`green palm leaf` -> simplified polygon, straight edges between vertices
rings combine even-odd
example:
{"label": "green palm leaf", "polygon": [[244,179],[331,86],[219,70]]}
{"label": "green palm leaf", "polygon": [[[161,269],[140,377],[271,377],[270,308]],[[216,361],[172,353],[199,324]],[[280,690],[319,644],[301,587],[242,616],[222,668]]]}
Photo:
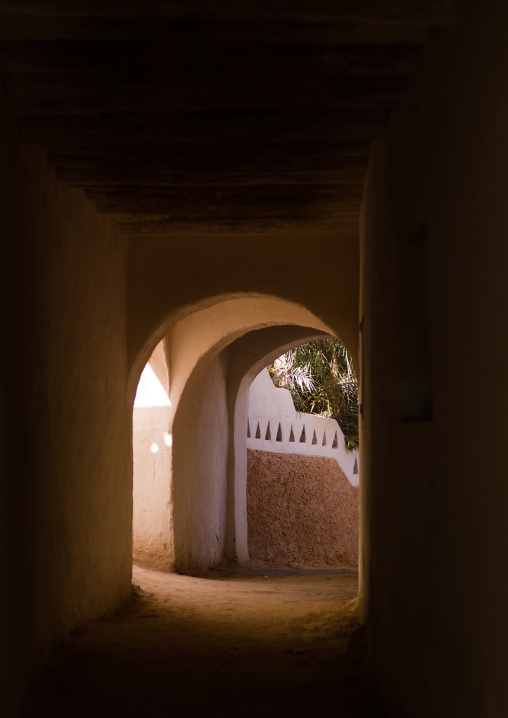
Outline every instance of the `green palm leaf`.
{"label": "green palm leaf", "polygon": [[291,393],[296,410],[300,412],[321,415],[337,420],[344,434],[346,445],[349,449],[358,448],[358,403],[359,391],[352,360],[345,347],[338,339],[313,341],[297,347],[282,355],[271,364],[268,368],[275,386],[288,389]]}

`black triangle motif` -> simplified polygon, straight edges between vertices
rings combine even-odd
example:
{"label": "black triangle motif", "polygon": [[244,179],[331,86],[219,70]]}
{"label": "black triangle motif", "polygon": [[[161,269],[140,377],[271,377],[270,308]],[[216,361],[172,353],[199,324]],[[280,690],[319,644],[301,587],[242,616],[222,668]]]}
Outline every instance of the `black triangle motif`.
{"label": "black triangle motif", "polygon": [[282,442],[282,433],[281,424],[279,423],[276,437],[276,441],[278,442]]}
{"label": "black triangle motif", "polygon": [[251,438],[250,424],[248,419],[247,421],[247,437],[250,438]]}
{"label": "black triangle motif", "polygon": [[312,441],[312,445],[316,445],[317,443],[317,439],[316,432],[314,429]]}
{"label": "black triangle motif", "polygon": [[258,421],[255,437],[259,439],[261,437],[260,428],[259,422]]}
{"label": "black triangle motif", "polygon": [[268,421],[266,433],[265,438],[265,440],[271,440],[270,422],[271,421]]}
{"label": "black triangle motif", "polygon": [[338,448],[338,439],[337,430],[335,433],[334,439],[332,444],[332,448]]}
{"label": "black triangle motif", "polygon": [[306,443],[306,435],[305,430],[305,426],[304,424],[300,438],[300,443]]}
{"label": "black triangle motif", "polygon": [[289,442],[295,442],[295,439],[293,429],[291,424],[291,426],[289,440]]}
{"label": "black triangle motif", "polygon": [[358,474],[358,464],[356,456],[355,459],[353,471],[353,474]]}
{"label": "black triangle motif", "polygon": [[322,446],[326,446],[326,433],[325,431],[323,435]]}

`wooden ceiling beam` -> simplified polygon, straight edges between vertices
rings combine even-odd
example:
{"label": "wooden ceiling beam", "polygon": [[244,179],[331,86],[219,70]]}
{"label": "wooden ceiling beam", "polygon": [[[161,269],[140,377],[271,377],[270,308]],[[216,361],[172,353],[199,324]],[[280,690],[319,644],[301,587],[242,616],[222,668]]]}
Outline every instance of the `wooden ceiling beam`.
{"label": "wooden ceiling beam", "polygon": [[71,149],[52,152],[48,155],[49,164],[65,167],[90,169],[103,168],[128,169],[133,163],[148,173],[153,168],[163,167],[173,171],[235,171],[257,172],[262,171],[310,171],[318,169],[328,170],[366,166],[370,147],[370,141],[347,141],[343,142],[323,141],[314,138],[308,141],[289,141],[271,142],[266,139],[256,142],[242,143],[227,141],[211,145],[200,142],[190,145],[177,142],[115,144],[107,143],[97,143],[92,146],[75,144]]}
{"label": "wooden ceiling beam", "polygon": [[105,144],[179,142],[193,144],[214,144],[229,141],[236,143],[245,143],[247,148],[251,143],[301,141],[318,138],[322,141],[367,141],[383,136],[389,110],[382,109],[310,111],[264,110],[190,113],[140,113],[22,117],[18,119],[18,127],[23,140],[28,143],[38,145],[47,150],[84,145]]}
{"label": "wooden ceiling beam", "polygon": [[219,168],[215,171],[177,172],[167,170],[162,167],[153,167],[149,169],[131,165],[122,169],[87,169],[56,167],[56,180],[78,187],[107,186],[111,187],[135,185],[141,181],[143,177],[149,177],[150,186],[158,190],[164,187],[237,186],[276,185],[307,185],[314,184],[327,185],[341,183],[350,183],[357,184],[363,181],[366,169],[360,168],[335,169],[330,171],[296,171],[278,172],[268,170],[264,172],[227,172]]}
{"label": "wooden ceiling beam", "polygon": [[12,73],[57,74],[79,73],[104,76],[111,82],[111,73],[118,73],[124,80],[133,73],[152,72],[155,67],[160,74],[166,72],[188,75],[199,73],[206,77],[212,73],[246,75],[252,78],[268,73],[295,76],[301,73],[320,76],[405,75],[414,71],[416,46],[408,45],[313,45],[300,43],[286,44],[267,42],[206,42],[199,36],[191,38],[171,37],[156,41],[78,41],[28,42],[0,41],[0,71]]}
{"label": "wooden ceiling beam", "polygon": [[103,199],[94,199],[98,212],[126,216],[130,215],[145,216],[163,215],[174,221],[190,221],[195,222],[217,220],[235,219],[239,221],[257,219],[313,219],[333,217],[337,219],[357,221],[361,201],[347,203],[338,201],[332,204],[323,204],[319,206],[270,205],[262,205],[258,207],[245,204],[228,205],[224,204],[204,206],[197,203],[179,206],[170,202],[141,200],[134,196],[129,199],[120,199],[106,195]]}
{"label": "wooden ceiling beam", "polygon": [[142,4],[137,0],[55,0],[50,3],[44,0],[0,0],[0,15],[29,16],[132,18],[152,17],[157,18],[215,20],[245,22],[301,22],[357,20],[384,21],[397,21],[428,24],[451,24],[456,18],[456,0],[340,0],[316,0],[309,4],[308,0],[255,0],[251,2],[234,3],[229,0],[216,0],[212,3],[207,0],[144,0]]}
{"label": "wooden ceiling beam", "polygon": [[402,77],[320,78],[296,76],[244,77],[240,76],[170,75],[118,77],[112,80],[108,76],[82,75],[65,76],[32,74],[19,76],[10,74],[4,80],[7,100],[17,115],[108,113],[186,112],[228,110],[251,110],[300,108],[311,109],[318,106],[324,110],[373,108],[386,107],[392,104],[408,82]]}
{"label": "wooden ceiling beam", "polygon": [[151,216],[143,215],[128,214],[124,215],[114,215],[122,232],[131,235],[166,235],[170,236],[181,235],[230,235],[239,236],[257,234],[269,234],[312,235],[328,233],[357,241],[359,232],[358,221],[342,221],[341,217],[332,214],[324,217],[310,219],[302,217],[296,219],[267,217],[263,218],[259,217],[254,220],[214,218],[206,217],[195,220],[187,217],[182,220],[155,215]]}
{"label": "wooden ceiling beam", "polygon": [[8,102],[16,117],[22,140],[46,150],[57,179],[82,189],[100,213],[112,215],[126,234],[194,235],[303,234],[328,233],[357,240],[364,178],[371,141],[383,136],[391,105],[403,90],[431,27],[451,24],[455,18],[455,0],[313,0],[258,0],[234,3],[228,0],[63,0],[0,0],[0,70]]}
{"label": "wooden ceiling beam", "polygon": [[[349,212],[351,203],[356,204],[361,203],[363,183],[352,184],[342,183],[334,185],[249,185],[229,187],[167,187],[163,188],[142,184],[133,187],[99,186],[86,189],[86,197],[101,202],[109,202],[112,207],[118,208],[131,207],[133,212],[166,213],[189,211],[200,208],[218,210],[228,206],[232,211],[263,212],[268,207],[287,211],[288,207],[295,207],[302,210],[308,207],[335,207],[342,203]],[[133,207],[142,208],[137,210]]]}
{"label": "wooden ceiling beam", "polygon": [[126,40],[155,42],[161,40],[171,43],[195,42],[197,36],[204,42],[231,42],[238,43],[259,42],[283,45],[298,43],[322,46],[339,44],[356,45],[424,45],[428,38],[427,25],[399,19],[395,22],[370,22],[359,20],[296,22],[288,18],[283,22],[212,20],[203,21],[199,18],[168,19],[145,16],[134,18],[112,17],[83,17],[32,15],[3,15],[0,5],[0,40],[11,41],[104,41],[113,42]]}

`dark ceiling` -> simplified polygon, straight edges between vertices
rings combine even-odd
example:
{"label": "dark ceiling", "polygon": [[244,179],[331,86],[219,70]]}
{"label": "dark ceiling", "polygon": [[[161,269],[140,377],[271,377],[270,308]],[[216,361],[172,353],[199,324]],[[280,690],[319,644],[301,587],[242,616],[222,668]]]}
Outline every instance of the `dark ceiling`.
{"label": "dark ceiling", "polygon": [[356,238],[364,175],[371,141],[383,135],[391,105],[405,86],[432,29],[453,22],[453,3],[410,0],[280,0],[249,2],[190,0],[175,2],[88,0],[0,2],[0,66],[7,101],[16,116],[22,141],[42,147],[60,180],[83,189],[101,212],[115,214],[123,231],[130,234],[215,232],[228,233],[332,232]]}

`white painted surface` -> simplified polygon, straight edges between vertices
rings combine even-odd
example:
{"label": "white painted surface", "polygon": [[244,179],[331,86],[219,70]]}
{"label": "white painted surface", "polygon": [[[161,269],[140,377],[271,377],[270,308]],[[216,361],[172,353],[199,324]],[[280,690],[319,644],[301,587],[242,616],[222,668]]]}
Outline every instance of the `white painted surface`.
{"label": "white painted surface", "polygon": [[[219,357],[226,348],[249,332],[266,328],[292,326],[313,327],[317,334],[329,334],[333,331],[303,306],[272,296],[250,294],[246,296],[228,296],[210,306],[194,307],[170,328],[164,340],[171,378],[169,397],[171,401],[169,431],[173,436],[172,473],[172,499],[175,567],[182,572],[198,571],[220,563],[226,543],[227,499],[229,446],[236,445],[233,417],[229,426],[229,411],[234,412],[235,402],[233,391],[228,411],[227,386],[230,368],[225,364],[226,355]],[[247,560],[246,465],[246,451],[244,443],[241,460],[245,477],[235,485],[234,498],[230,497],[231,524],[238,524],[230,543],[236,546],[235,553],[240,560]],[[231,482],[235,481],[235,469],[231,468]]]}
{"label": "white painted surface", "polygon": [[229,444],[228,491],[228,527],[225,548],[226,555],[230,560],[249,561],[247,527],[247,433],[245,429],[248,419],[249,393],[250,385],[260,371],[282,354],[296,345],[327,336],[314,328],[295,325],[285,327],[275,326],[248,333],[232,344],[229,350],[228,383],[228,406],[230,426],[229,436],[235,438]]}
{"label": "white painted surface", "polygon": [[295,454],[333,458],[337,461],[351,484],[355,486],[359,486],[359,455],[357,450],[351,451],[346,448],[343,432],[335,420],[315,415],[296,412],[289,390],[274,387],[267,369],[263,369],[253,381],[250,388],[247,434],[247,448],[285,454]]}
{"label": "white painted surface", "polygon": [[[134,413],[134,556],[145,555],[151,565],[157,565],[151,558],[170,555],[169,566],[183,572],[205,569],[221,561],[226,544],[227,501],[229,446],[239,442],[243,448],[240,452],[244,479],[236,484],[230,501],[232,533],[230,554],[241,560],[247,560],[246,465],[246,435],[234,431],[235,392],[228,398],[228,376],[227,347],[248,332],[259,329],[312,326],[311,333],[329,334],[331,330],[320,320],[300,305],[273,296],[251,295],[224,299],[214,304],[187,313],[173,325],[149,360],[149,367],[138,387]],[[138,412],[155,412],[155,408],[165,411],[164,426],[158,425],[147,413],[142,417]],[[147,502],[143,495],[144,491],[155,491],[155,498]],[[168,451],[162,446],[161,435],[165,431]],[[230,478],[233,484],[236,469],[232,465]],[[158,478],[167,473],[167,484]],[[169,461],[160,463],[166,453]],[[169,529],[164,528],[164,521],[169,521]]]}
{"label": "white painted surface", "polygon": [[226,520],[228,441],[227,381],[227,357],[222,353],[216,356],[199,376],[193,376],[186,388],[173,424],[173,491],[174,515],[175,569],[183,573],[192,573],[218,564],[222,560],[225,540]]}
{"label": "white painted surface", "polygon": [[267,369],[265,368],[256,376],[251,385],[249,393],[249,416],[259,416],[268,415],[272,413],[286,415],[293,415],[296,410],[289,390],[275,387]]}
{"label": "white painted surface", "polygon": [[195,310],[176,323],[167,336],[168,361],[171,372],[171,389],[170,396],[175,412],[188,380],[202,358],[210,354],[210,360],[234,340],[249,331],[276,325],[290,325],[313,326],[327,333],[333,334],[333,330],[302,306],[276,297],[260,295],[251,295],[247,297],[228,298],[211,306]]}
{"label": "white painted surface", "polygon": [[134,402],[134,409],[138,408],[167,407],[172,406],[166,391],[148,362],[145,367],[140,378]]}
{"label": "white painted surface", "polygon": [[171,499],[171,436],[169,429],[171,418],[171,405],[168,395],[169,380],[164,351],[164,343],[160,342],[156,347],[140,378],[134,404],[133,420],[133,559],[161,568],[170,568],[173,560],[173,529]]}

